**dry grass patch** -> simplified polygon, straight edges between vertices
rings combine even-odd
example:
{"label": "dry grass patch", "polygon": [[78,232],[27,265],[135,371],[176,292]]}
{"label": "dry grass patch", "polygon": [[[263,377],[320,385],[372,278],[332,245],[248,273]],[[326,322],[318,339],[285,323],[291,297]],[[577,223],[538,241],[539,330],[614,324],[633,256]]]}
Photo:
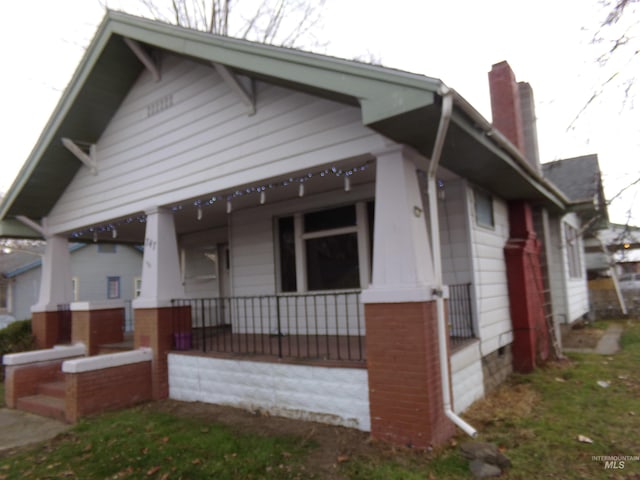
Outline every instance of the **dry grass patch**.
{"label": "dry grass patch", "polygon": [[530,416],[533,409],[540,400],[539,394],[528,384],[507,384],[501,386],[494,392],[488,396],[476,402],[464,413],[464,417],[473,424],[484,425],[490,425],[501,421],[518,419]]}

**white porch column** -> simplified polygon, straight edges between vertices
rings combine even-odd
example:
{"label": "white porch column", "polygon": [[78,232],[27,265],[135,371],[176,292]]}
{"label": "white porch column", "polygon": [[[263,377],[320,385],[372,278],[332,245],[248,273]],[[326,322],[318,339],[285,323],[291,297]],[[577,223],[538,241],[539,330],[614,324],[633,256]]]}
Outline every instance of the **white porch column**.
{"label": "white porch column", "polygon": [[362,303],[384,303],[417,302],[432,300],[431,289],[435,281],[430,244],[425,219],[426,208],[423,203],[414,159],[418,154],[402,146],[396,146],[377,155],[375,216],[373,250],[373,271],[371,286],[362,293]]}
{"label": "white porch column", "polygon": [[57,235],[47,236],[45,251],[42,261],[41,280],[38,302],[31,308],[32,312],[37,312],[58,311],[58,304],[67,304],[73,302],[71,264],[68,241],[66,237]]}
{"label": "white porch column", "polygon": [[161,208],[155,208],[146,212],[147,216],[142,272],[142,278],[141,295],[133,303],[134,308],[155,308],[169,306],[171,299],[184,297],[184,287],[181,281],[179,254],[176,236],[174,220],[172,212]]}

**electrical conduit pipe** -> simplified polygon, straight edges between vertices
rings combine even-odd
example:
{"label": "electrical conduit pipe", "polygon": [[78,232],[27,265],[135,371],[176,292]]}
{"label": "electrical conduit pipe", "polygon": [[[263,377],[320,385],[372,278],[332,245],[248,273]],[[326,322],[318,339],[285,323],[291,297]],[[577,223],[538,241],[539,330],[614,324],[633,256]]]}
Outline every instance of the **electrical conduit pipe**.
{"label": "electrical conduit pipe", "polygon": [[436,184],[436,175],[453,109],[453,92],[443,85],[438,93],[442,96],[442,105],[441,116],[428,170],[428,195],[431,242],[433,257],[433,265],[436,284],[433,289],[433,294],[435,298],[438,328],[438,338],[444,412],[449,419],[471,437],[477,437],[477,431],[452,410],[447,334],[443,291],[444,287],[443,282],[438,211]]}

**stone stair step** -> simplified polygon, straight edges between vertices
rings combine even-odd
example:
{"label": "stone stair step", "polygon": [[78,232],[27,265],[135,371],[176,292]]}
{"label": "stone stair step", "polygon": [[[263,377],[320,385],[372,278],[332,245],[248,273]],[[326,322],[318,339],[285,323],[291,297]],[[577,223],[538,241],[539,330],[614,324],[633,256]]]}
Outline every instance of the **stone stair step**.
{"label": "stone stair step", "polygon": [[38,415],[62,421],[65,421],[65,403],[63,399],[52,397],[51,396],[38,394],[19,398],[16,405],[17,409]]}
{"label": "stone stair step", "polygon": [[58,380],[53,382],[42,383],[38,385],[38,393],[42,395],[63,399],[65,398],[65,384],[64,380]]}

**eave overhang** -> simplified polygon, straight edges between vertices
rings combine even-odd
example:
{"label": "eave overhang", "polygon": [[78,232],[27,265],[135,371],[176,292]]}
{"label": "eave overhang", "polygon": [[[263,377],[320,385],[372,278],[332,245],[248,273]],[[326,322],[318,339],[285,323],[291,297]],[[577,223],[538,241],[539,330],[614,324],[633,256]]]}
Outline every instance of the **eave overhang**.
{"label": "eave overhang", "polygon": [[[0,224],[19,215],[36,220],[46,217],[82,165],[62,144],[61,137],[88,144],[96,143],[144,67],[125,42],[124,37],[134,40],[150,51],[166,51],[203,62],[220,64],[239,74],[361,107],[362,123],[396,142],[408,144],[426,156],[430,156],[440,116],[441,93],[445,88],[441,81],[420,75],[309,53],[208,34],[115,12],[108,12],[32,152],[0,206]],[[455,94],[452,122],[444,146],[441,165],[506,199],[525,199],[538,202],[555,209],[564,209],[568,203],[564,197],[528,166],[511,144],[502,137],[459,95]]]}

